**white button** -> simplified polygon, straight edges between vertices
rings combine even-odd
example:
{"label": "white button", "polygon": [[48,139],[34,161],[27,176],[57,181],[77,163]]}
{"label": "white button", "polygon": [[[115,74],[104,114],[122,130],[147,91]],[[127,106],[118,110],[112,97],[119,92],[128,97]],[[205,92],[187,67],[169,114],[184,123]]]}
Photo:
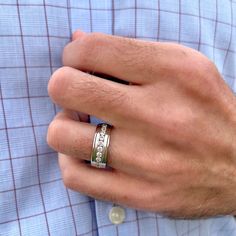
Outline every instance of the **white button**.
{"label": "white button", "polygon": [[123,208],[119,207],[112,207],[109,213],[109,217],[110,221],[114,224],[120,224],[124,221],[125,217],[125,210]]}

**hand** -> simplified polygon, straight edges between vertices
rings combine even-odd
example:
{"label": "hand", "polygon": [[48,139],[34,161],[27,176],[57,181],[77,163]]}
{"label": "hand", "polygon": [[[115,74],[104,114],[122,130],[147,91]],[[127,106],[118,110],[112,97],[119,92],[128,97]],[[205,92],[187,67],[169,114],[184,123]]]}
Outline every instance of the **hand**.
{"label": "hand", "polygon": [[[59,160],[64,182],[67,187],[99,199],[112,201],[133,208],[158,212],[174,217],[203,217],[215,215],[234,214],[236,209],[236,103],[234,95],[224,82],[216,68],[206,57],[194,50],[177,44],[169,43],[146,42],[137,40],[95,33],[89,34],[78,32],[78,38],[66,46],[63,55],[63,62],[65,66],[59,69],[53,74],[48,87],[49,93],[54,102],[67,110],[57,115],[50,125],[47,138],[49,145],[60,153]],[[90,160],[90,156],[95,126],[90,124],[77,121],[68,109],[93,115],[113,125],[108,156],[108,165],[113,168],[107,170],[94,168],[83,161]],[[94,72],[117,78],[133,84],[129,85],[114,82],[93,75]]]}

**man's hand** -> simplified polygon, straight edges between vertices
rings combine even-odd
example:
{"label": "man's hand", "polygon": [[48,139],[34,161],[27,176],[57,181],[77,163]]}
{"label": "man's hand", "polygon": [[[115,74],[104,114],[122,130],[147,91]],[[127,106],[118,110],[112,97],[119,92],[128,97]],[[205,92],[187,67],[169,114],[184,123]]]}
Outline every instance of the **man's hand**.
{"label": "man's hand", "polygon": [[[64,182],[67,187],[99,199],[112,201],[130,207],[151,211],[155,211],[175,217],[202,217],[214,215],[232,214],[236,212],[236,101],[234,95],[224,82],[213,63],[197,51],[180,45],[169,43],[146,42],[137,40],[95,33],[89,34],[78,32],[79,38],[66,46],[63,55],[63,62],[65,66],[59,69],[53,74],[48,87],[51,99],[66,110],[56,116],[48,130],[48,144],[60,153],[59,160]],[[107,170],[97,169],[85,163],[84,160],[90,160],[90,156],[95,129],[94,125],[77,121],[69,110],[78,111],[95,116],[113,125],[108,156],[108,165],[113,168]],[[94,73],[103,74],[129,82],[129,85],[121,84],[98,77]]]}

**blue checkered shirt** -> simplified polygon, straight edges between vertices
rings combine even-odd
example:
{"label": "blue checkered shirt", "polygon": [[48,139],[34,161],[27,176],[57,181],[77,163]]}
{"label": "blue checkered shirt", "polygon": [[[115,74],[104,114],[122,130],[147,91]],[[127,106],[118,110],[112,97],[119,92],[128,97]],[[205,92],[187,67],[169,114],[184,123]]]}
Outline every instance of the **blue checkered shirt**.
{"label": "blue checkered shirt", "polygon": [[222,236],[236,236],[236,224],[234,218],[230,216],[197,220],[178,220],[170,219],[154,213],[125,209],[126,215],[124,222],[117,226],[109,222],[108,213],[114,204],[110,202],[99,201],[65,188],[57,162],[57,154],[48,147],[45,139],[48,125],[58,110],[48,97],[47,84],[50,76],[54,70],[61,66],[61,54],[64,46],[70,41],[71,33],[78,28],[89,33],[93,31],[155,41],[170,41],[180,43],[200,51],[215,63],[227,84],[236,92],[236,0],[101,0],[0,0],[0,236],[48,236],[72,236],[76,235],[93,236]]}

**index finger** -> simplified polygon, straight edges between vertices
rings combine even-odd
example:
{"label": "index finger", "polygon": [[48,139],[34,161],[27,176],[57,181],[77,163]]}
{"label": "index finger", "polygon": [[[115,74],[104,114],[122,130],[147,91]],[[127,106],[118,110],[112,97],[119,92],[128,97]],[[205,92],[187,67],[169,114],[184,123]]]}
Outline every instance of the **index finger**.
{"label": "index finger", "polygon": [[159,72],[168,66],[168,70],[172,70],[170,66],[174,64],[170,61],[174,58],[171,54],[176,45],[164,43],[151,42],[128,38],[103,34],[99,33],[81,34],[78,33],[74,40],[65,47],[63,54],[63,64],[84,71],[94,72],[109,75],[134,84],[147,84],[151,82],[151,80],[156,79],[153,73]]}

